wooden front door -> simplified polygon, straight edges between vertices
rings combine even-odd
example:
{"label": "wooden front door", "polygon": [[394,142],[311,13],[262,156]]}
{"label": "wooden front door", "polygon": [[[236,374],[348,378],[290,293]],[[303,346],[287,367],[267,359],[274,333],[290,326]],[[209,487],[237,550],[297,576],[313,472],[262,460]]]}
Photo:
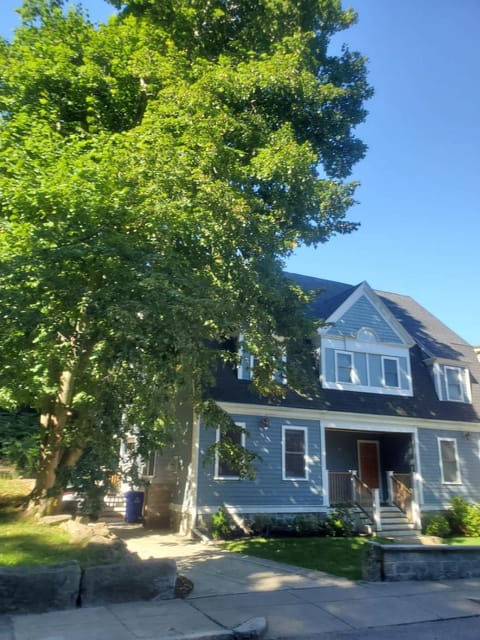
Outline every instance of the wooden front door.
{"label": "wooden front door", "polygon": [[380,476],[379,471],[380,467],[379,460],[379,445],[378,441],[366,441],[358,440],[358,447],[359,477],[364,482],[372,489],[376,489],[380,488]]}

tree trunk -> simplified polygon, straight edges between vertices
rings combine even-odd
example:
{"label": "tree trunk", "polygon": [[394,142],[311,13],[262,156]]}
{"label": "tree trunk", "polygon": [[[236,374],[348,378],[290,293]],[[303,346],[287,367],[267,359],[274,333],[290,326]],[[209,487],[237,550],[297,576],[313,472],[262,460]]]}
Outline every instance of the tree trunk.
{"label": "tree trunk", "polygon": [[62,487],[58,486],[56,471],[65,452],[63,448],[63,439],[70,411],[70,407],[74,388],[74,377],[71,371],[65,370],[60,377],[60,388],[51,410],[43,412],[40,419],[41,435],[39,470],[33,495],[36,511],[46,515],[58,512],[61,505]]}

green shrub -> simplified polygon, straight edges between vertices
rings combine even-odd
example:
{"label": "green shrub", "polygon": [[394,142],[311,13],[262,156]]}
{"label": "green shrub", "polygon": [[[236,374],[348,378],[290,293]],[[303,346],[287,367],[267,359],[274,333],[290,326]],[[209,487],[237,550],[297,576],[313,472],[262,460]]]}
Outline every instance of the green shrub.
{"label": "green shrub", "polygon": [[471,536],[480,536],[480,505],[469,503],[462,497],[457,496],[451,499],[451,508],[447,515],[450,525],[452,535]]}
{"label": "green shrub", "polygon": [[451,506],[447,516],[450,525],[451,531],[453,535],[465,535],[465,520],[467,516],[468,506],[469,506],[465,499],[460,496],[456,496],[451,499]]}
{"label": "green shrub", "polygon": [[319,519],[315,515],[311,514],[301,514],[296,516],[293,520],[292,525],[293,530],[297,535],[302,536],[311,536],[320,535],[323,531],[323,526]]}
{"label": "green shrub", "polygon": [[212,524],[211,528],[212,532],[213,539],[226,539],[230,537],[232,530],[232,522],[227,510],[225,506],[221,506],[216,513],[212,515]]}
{"label": "green shrub", "polygon": [[425,534],[427,535],[441,537],[441,538],[451,536],[451,530],[449,521],[447,517],[443,515],[435,515],[430,517],[426,524],[425,529]]}
{"label": "green shrub", "polygon": [[354,527],[348,507],[338,507],[331,513],[327,517],[324,524],[326,533],[326,535],[334,537],[352,536]]}
{"label": "green shrub", "polygon": [[468,504],[467,511],[465,517],[464,524],[465,536],[480,536],[480,505],[476,504]]}

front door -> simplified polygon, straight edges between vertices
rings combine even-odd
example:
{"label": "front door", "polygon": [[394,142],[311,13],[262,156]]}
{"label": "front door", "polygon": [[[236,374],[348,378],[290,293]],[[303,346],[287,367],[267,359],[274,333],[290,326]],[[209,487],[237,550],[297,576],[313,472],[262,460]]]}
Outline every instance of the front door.
{"label": "front door", "polygon": [[379,445],[378,441],[364,440],[358,440],[359,477],[364,482],[372,489],[380,489],[379,464]]}

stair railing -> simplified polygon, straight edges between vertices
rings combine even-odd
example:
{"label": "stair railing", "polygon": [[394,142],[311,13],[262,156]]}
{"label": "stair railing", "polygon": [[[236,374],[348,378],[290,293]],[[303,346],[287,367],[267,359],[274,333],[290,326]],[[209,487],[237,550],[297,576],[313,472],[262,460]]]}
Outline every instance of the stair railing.
{"label": "stair railing", "polygon": [[382,530],[380,504],[379,490],[370,488],[367,484],[360,479],[355,471],[350,471],[351,477],[353,501],[367,516],[374,525],[377,532]]}
{"label": "stair railing", "polygon": [[413,484],[413,477],[411,473],[405,474],[396,473],[388,470],[387,475],[389,483],[389,492],[391,504],[398,507],[405,515],[409,522],[416,523],[417,519],[416,512],[418,509],[415,499]]}
{"label": "stair railing", "polygon": [[354,504],[362,510],[372,523],[378,532],[382,529],[381,523],[379,490],[371,488],[359,478],[355,470],[350,470],[345,472],[328,472],[328,493],[330,505],[339,504]]}

